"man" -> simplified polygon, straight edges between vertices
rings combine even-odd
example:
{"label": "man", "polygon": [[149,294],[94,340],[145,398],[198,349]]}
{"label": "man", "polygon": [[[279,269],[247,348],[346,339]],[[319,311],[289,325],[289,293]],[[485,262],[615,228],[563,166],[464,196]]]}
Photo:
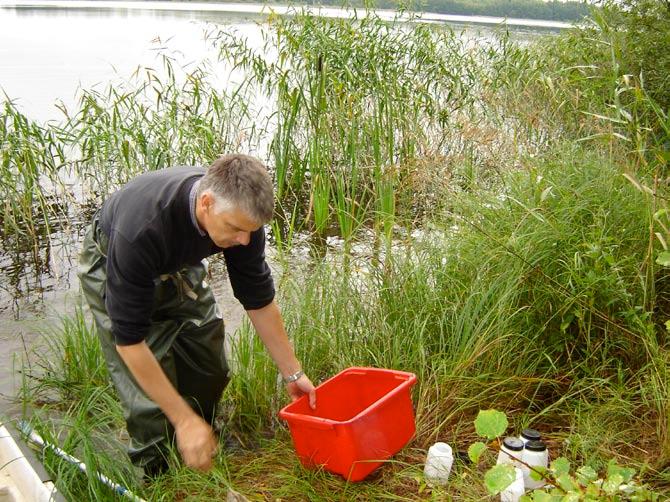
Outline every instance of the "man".
{"label": "man", "polygon": [[311,407],[316,407],[314,386],[302,371],[287,337],[278,307],[274,300],[274,285],[265,257],[265,238],[263,224],[271,219],[273,211],[272,182],[263,164],[253,157],[235,154],[222,156],[208,168],[178,167],[142,174],[109,197],[95,217],[85,237],[80,259],[79,275],[85,297],[91,308],[108,368],[123,405],[130,441],[128,453],[134,464],[144,467],[145,476],[153,476],[167,470],[166,448],[174,436],[184,463],[191,468],[210,470],[217,443],[211,426],[219,400],[228,380],[228,370],[224,353],[224,326],[211,290],[205,281],[207,272],[202,260],[212,254],[223,252],[232,288],[281,373],[292,400],[308,393]]}

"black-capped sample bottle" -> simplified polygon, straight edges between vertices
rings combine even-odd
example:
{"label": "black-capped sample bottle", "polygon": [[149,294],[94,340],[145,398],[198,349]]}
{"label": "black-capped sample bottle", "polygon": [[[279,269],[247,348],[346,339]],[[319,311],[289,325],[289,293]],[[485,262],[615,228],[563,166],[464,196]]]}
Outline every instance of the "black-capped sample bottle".
{"label": "black-capped sample bottle", "polygon": [[549,459],[547,446],[542,440],[530,440],[525,444],[521,459],[527,465],[522,465],[522,469],[524,477],[524,484],[527,489],[533,489],[542,487],[545,483],[543,479],[535,480],[530,476],[531,469],[527,466],[547,468]]}
{"label": "black-capped sample bottle", "polygon": [[529,441],[535,440],[537,441],[542,439],[540,432],[534,429],[530,428],[526,428],[522,430],[522,431],[519,437],[525,444]]}
{"label": "black-capped sample bottle", "polygon": [[518,437],[505,437],[502,442],[501,448],[497,460],[496,464],[509,464],[515,467],[521,467],[521,465],[518,461],[522,456],[524,448],[524,443]]}

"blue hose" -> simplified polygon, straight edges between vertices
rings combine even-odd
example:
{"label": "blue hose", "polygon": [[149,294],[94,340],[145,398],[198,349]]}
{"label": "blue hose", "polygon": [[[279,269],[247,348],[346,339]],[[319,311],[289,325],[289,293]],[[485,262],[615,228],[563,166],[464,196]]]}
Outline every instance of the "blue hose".
{"label": "blue hose", "polygon": [[[77,466],[83,472],[88,472],[87,465],[58,447],[54,446],[43,439],[32,427],[29,423],[24,420],[20,420],[18,424],[19,430],[33,443],[38,446],[43,450],[48,449],[52,451],[57,455],[67,461]],[[137,496],[127,488],[113,481],[101,473],[94,471],[93,474],[97,479],[112,489],[118,494],[136,502],[146,502],[145,500]]]}

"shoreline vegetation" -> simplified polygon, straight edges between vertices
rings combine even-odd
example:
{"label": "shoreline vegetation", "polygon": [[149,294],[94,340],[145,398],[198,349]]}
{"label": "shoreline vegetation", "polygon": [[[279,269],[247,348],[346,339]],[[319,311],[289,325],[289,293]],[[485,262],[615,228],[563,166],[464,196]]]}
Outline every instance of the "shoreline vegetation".
{"label": "shoreline vegetation", "polygon": [[[223,499],[231,488],[252,500],[488,500],[492,493],[484,471],[496,461],[492,449],[473,462],[467,453],[478,434],[472,422],[481,410],[498,409],[509,418],[509,436],[530,425],[546,437],[557,474],[557,493],[529,492],[532,501],[661,501],[670,497],[670,187],[668,176],[670,133],[670,5],[660,0],[605,2],[592,12],[593,23],[518,44],[503,29],[495,39],[472,44],[446,26],[393,24],[371,14],[356,20],[269,16],[263,46],[257,47],[226,27],[212,29],[208,39],[219,48],[220,58],[246,77],[232,92],[211,85],[207,67],[180,69],[165,55],[163,72],[141,69],[124,85],[81,91],[77,108],[64,111],[63,123],[36,124],[6,99],[0,114],[0,221],[3,253],[32,250],[36,259],[48,264],[50,235],[135,174],[174,165],[206,164],[222,151],[261,152],[274,177],[277,203],[270,236],[283,272],[276,282],[286,325],[306,372],[317,383],[350,366],[375,366],[414,372],[419,380],[413,391],[418,433],[408,446],[364,483],[350,484],[321,470],[304,469],[296,459],[286,427],[276,416],[287,399],[274,366],[247,322],[232,336],[232,377],[220,411],[221,447],[213,472],[204,474],[184,469],[175,453],[171,471],[145,487],[123,453],[125,434],[121,408],[109,380],[96,336],[85,310],[62,320],[23,366],[21,398],[27,419],[43,437],[83,460],[90,470],[87,475],[45,451],[44,460],[60,491],[70,500],[121,500],[91,474],[96,469],[150,501]],[[436,441],[449,442],[457,454],[448,486],[428,488],[422,473],[427,448]],[[273,108],[266,123],[254,96]],[[64,179],[77,181],[78,199]],[[342,248],[327,245],[335,235]]]}

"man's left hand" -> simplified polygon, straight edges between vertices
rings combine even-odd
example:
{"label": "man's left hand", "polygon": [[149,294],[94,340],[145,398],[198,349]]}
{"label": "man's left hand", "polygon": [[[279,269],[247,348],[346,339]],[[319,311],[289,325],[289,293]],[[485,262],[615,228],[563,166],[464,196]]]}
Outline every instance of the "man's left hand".
{"label": "man's left hand", "polygon": [[288,393],[292,400],[295,401],[305,394],[308,394],[309,404],[311,409],[316,409],[316,395],[314,386],[307,376],[303,374],[299,379],[294,382],[286,384]]}

